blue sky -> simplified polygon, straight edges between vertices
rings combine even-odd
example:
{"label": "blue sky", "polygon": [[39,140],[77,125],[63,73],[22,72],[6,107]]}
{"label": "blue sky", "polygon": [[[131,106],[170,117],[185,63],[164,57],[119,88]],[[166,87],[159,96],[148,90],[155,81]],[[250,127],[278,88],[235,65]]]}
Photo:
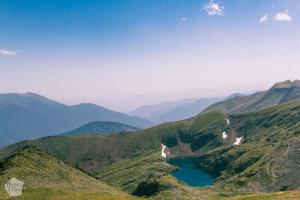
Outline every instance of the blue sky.
{"label": "blue sky", "polygon": [[277,81],[300,78],[300,0],[221,0],[217,1],[201,0],[63,0],[0,0],[0,93],[33,91],[67,103],[77,103],[83,101],[89,101],[122,110],[128,110],[140,104],[153,103],[164,100],[174,100],[182,98],[213,96],[221,96],[236,92],[265,89]]}

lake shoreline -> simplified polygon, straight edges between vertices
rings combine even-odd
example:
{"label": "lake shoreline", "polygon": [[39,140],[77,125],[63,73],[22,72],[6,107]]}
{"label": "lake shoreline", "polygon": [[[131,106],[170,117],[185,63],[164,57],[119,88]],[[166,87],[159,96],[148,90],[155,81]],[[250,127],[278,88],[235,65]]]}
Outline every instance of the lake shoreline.
{"label": "lake shoreline", "polygon": [[179,180],[184,182],[188,185],[194,187],[202,187],[209,186],[213,185],[215,178],[212,176],[208,174],[199,168],[197,166],[196,162],[196,158],[192,157],[176,157],[172,158],[169,158],[167,161],[168,163],[177,167],[177,169],[172,172],[172,175],[178,179]]}

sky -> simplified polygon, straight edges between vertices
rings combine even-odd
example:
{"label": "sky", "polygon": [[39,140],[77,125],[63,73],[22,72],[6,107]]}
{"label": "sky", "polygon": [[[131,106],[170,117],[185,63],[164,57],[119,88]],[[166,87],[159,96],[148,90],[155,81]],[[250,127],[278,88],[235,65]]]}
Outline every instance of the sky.
{"label": "sky", "polygon": [[238,92],[247,92],[267,89],[279,81],[300,79],[300,0],[149,0],[0,0],[0,93],[19,92],[17,93],[34,92],[68,104],[74,104],[82,102],[91,102],[120,111],[128,111],[140,105],[185,98],[193,98],[223,96]]}

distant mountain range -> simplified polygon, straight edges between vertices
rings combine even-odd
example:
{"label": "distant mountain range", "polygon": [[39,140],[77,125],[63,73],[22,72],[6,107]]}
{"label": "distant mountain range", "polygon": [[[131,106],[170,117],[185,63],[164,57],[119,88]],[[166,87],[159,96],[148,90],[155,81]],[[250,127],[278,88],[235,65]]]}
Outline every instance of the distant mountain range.
{"label": "distant mountain range", "polygon": [[136,127],[130,126],[120,123],[116,122],[102,121],[98,121],[94,122],[91,122],[80,127],[74,130],[67,132],[61,135],[68,135],[95,134],[105,134],[122,132],[128,131],[126,132],[141,130],[141,129]]}
{"label": "distant mountain range", "polygon": [[32,93],[18,94],[13,93],[9,94],[0,94],[0,146],[14,143],[21,140],[30,139],[66,132],[93,121],[109,121],[122,123],[134,127],[145,128],[150,126],[153,124],[147,120],[140,117],[133,117],[122,113],[116,112],[94,104],[81,104],[72,106],[68,106],[54,101],[40,95]]}
{"label": "distant mountain range", "polygon": [[[195,116],[200,112],[219,111],[230,114],[256,111],[286,102],[291,100],[300,99],[300,81],[286,81],[277,83],[268,90],[256,93],[246,96],[238,93],[230,96],[224,100],[226,98],[206,98],[195,100],[188,99],[176,102],[166,102],[155,105],[150,105],[141,107],[130,113],[131,116],[122,113],[116,112],[94,104],[81,104],[72,106],[68,106],[54,101],[42,96],[33,93],[17,94],[13,93],[9,94],[0,94],[0,146],[11,144],[23,140],[30,139],[63,133],[79,128],[79,131],[85,133],[84,129],[88,129],[92,134],[96,131],[109,133],[114,132],[135,130],[137,128],[146,128],[152,125],[151,121],[156,124],[167,122],[180,120]],[[96,121],[117,122],[122,124],[108,124],[99,126],[95,124],[83,125]]]}
{"label": "distant mountain range", "polygon": [[283,82],[279,82],[275,84],[269,89],[265,91],[257,92],[251,95],[247,96],[239,96],[225,100],[226,101],[219,102],[210,106],[203,111],[204,112],[216,111],[220,111],[224,113],[240,113],[257,111],[266,108],[287,102],[293,100],[300,99],[300,81],[298,80],[292,81],[288,80]]}
{"label": "distant mountain range", "polygon": [[215,103],[224,99],[225,98],[202,98],[197,100],[193,99],[188,99],[172,102],[171,101],[165,102],[158,104],[142,106],[127,114],[129,114],[129,115],[142,117],[150,121],[155,124],[159,124],[167,122],[176,121],[184,119],[195,116],[207,107]]}

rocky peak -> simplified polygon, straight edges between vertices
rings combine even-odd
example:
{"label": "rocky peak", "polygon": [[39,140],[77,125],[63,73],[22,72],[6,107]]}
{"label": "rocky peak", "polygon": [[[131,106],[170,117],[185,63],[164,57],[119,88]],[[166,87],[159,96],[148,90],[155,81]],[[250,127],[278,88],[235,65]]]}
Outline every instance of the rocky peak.
{"label": "rocky peak", "polygon": [[300,87],[300,80],[296,80],[293,82],[293,86],[296,87]]}
{"label": "rocky peak", "polygon": [[273,87],[271,88],[274,89],[285,89],[295,87],[300,87],[300,80],[296,80],[292,82],[291,80],[286,80],[286,81],[275,83]]}

